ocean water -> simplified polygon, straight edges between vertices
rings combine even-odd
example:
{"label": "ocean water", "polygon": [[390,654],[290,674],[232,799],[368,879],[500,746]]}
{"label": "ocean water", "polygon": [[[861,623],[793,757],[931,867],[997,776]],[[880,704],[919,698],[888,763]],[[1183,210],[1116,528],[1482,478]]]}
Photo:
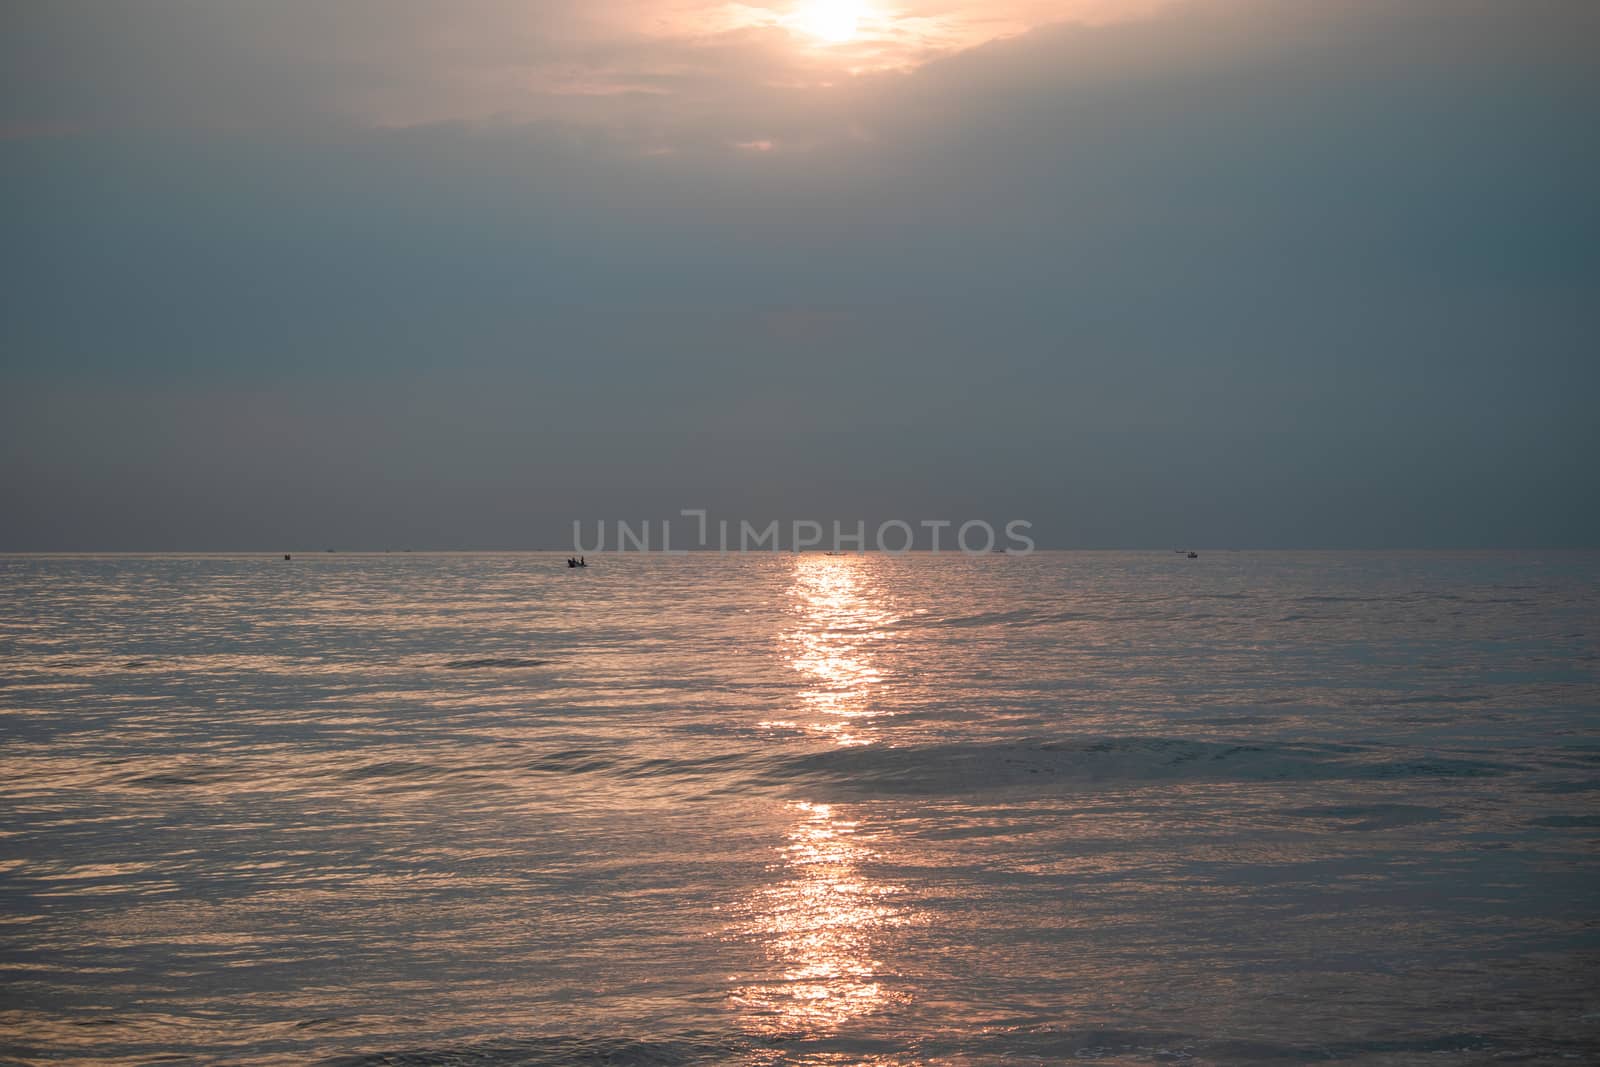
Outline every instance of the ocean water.
{"label": "ocean water", "polygon": [[572,572],[553,554],[0,558],[0,805],[0,1055],[23,1063],[500,1064],[1556,1063],[1600,1058],[1600,554],[1040,553],[1030,556],[611,556]]}

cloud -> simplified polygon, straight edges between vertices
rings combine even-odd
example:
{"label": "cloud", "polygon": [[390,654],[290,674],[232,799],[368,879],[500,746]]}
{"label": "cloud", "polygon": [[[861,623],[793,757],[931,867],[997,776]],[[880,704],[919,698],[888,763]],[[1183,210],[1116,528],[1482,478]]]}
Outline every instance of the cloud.
{"label": "cloud", "polygon": [[[514,544],[537,525],[553,540],[576,510],[749,502],[794,514],[1032,507],[1048,543],[1277,543],[1579,542],[1600,540],[1600,503],[1584,460],[1600,443],[1582,404],[1600,382],[1592,358],[1600,241],[1592,4],[1416,1],[1322,5],[1253,1],[1194,5],[1091,25],[1060,24],[822,86],[810,58],[769,28],[645,33],[630,7],[540,5],[523,28],[482,16],[438,23],[436,5],[353,5],[66,8],[23,29],[22,91],[5,95],[14,121],[58,133],[0,144],[3,216],[0,445],[8,459],[0,547],[58,547],[116,529],[141,546],[241,543],[272,522],[334,525],[352,542],[408,522],[416,544]],[[518,67],[631,79],[621,92],[508,91]]]}
{"label": "cloud", "polygon": [[793,28],[795,2],[704,2],[464,0],[447,6],[421,0],[284,0],[271,4],[218,4],[203,0],[161,0],[109,5],[91,0],[62,0],[11,10],[0,50],[8,74],[4,122],[13,132],[55,127],[230,130],[335,123],[410,125],[447,121],[602,121],[622,128],[653,120],[665,96],[691,114],[714,110],[749,92],[768,104],[779,89],[815,89],[850,80],[853,72],[911,68],[933,57],[1060,19],[1087,21],[1136,16],[1156,5],[1152,0],[1082,0],[1069,4],[916,2],[869,5],[861,40],[824,47]]}

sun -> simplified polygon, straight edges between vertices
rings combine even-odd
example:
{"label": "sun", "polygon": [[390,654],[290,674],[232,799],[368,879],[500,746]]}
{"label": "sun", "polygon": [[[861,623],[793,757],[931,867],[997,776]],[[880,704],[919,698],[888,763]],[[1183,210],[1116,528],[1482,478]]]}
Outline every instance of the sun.
{"label": "sun", "polygon": [[786,21],[788,25],[822,41],[830,43],[845,43],[856,37],[868,5],[857,0],[802,0]]}

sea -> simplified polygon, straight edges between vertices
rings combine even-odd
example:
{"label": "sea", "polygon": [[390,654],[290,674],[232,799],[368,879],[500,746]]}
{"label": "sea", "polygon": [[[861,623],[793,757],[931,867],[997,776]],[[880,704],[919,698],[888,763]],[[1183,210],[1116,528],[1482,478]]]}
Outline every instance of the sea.
{"label": "sea", "polygon": [[1600,1063],[1600,552],[1141,552],[604,555],[575,571],[562,553],[0,556],[0,1061],[21,1064],[681,1064],[820,1065]]}

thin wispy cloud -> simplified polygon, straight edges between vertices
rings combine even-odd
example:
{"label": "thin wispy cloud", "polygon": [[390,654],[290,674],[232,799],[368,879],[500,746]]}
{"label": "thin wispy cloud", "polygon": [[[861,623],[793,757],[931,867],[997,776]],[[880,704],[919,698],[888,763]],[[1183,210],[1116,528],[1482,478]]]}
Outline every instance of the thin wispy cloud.
{"label": "thin wispy cloud", "polygon": [[864,74],[909,70],[943,55],[1059,21],[1087,24],[1138,17],[1157,5],[1150,0],[1093,0],[1054,4],[894,3],[800,0],[759,3],[651,3],[635,0],[528,4],[509,0],[474,0],[448,5],[402,0],[221,5],[193,0],[159,0],[121,5],[71,1],[21,6],[13,11],[3,48],[10,77],[6,126],[16,132],[54,128],[183,127],[234,129],[322,120],[398,126],[447,121],[625,121],[640,96],[667,97],[687,108],[705,109],[710,100],[732,104],[737,94],[831,88]]}

